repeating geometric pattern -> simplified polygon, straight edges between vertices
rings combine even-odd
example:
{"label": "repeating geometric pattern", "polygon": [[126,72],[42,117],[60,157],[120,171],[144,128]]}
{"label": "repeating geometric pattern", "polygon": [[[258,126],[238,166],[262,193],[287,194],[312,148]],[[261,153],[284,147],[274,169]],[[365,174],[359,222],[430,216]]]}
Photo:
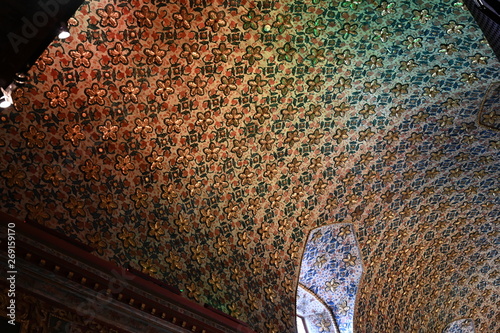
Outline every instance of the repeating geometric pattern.
{"label": "repeating geometric pattern", "polygon": [[225,311],[263,332],[294,332],[295,297],[302,253],[309,230],[332,223],[353,223],[365,268],[355,307],[354,328],[361,332],[436,332],[455,318],[474,318],[477,331],[492,332],[500,330],[498,248],[500,143],[499,132],[477,124],[480,104],[488,87],[500,77],[500,65],[467,10],[456,0],[427,1],[297,0],[282,1],[207,0],[97,0],[85,2],[70,22],[71,38],[53,42],[30,71],[30,84],[14,93],[15,107],[0,110],[0,209],[14,216],[35,220],[96,248],[97,255],[121,265],[128,263],[184,291],[185,296]]}
{"label": "repeating geometric pattern", "polygon": [[462,319],[454,321],[447,326],[443,332],[444,333],[473,333],[475,332],[473,320],[469,319]]}
{"label": "repeating geometric pattern", "polygon": [[[330,332],[335,333],[339,333],[334,319],[329,309],[319,297],[306,288],[299,284],[297,291],[296,310],[298,315],[303,318],[308,332],[313,333]],[[297,320],[301,320],[299,317]]]}
{"label": "repeating geometric pattern", "polygon": [[302,259],[299,283],[319,297],[331,309],[339,331],[347,333],[353,331],[353,320],[356,297],[363,270],[359,249],[356,242],[353,228],[351,224],[334,224],[314,229],[308,238]]}

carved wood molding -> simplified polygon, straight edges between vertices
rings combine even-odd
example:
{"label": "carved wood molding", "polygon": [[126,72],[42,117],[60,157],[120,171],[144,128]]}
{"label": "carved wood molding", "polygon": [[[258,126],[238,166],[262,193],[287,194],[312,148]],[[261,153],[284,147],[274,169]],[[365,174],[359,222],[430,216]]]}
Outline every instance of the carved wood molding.
{"label": "carved wood molding", "polygon": [[[87,322],[97,321],[106,323],[126,332],[196,332],[201,333],[254,332],[243,323],[227,315],[210,310],[154,283],[125,269],[103,260],[68,242],[26,223],[14,219],[6,214],[0,213],[0,221],[16,223],[16,266],[18,273],[16,282],[19,287],[25,289],[46,300],[73,310]],[[7,258],[4,247],[0,253],[2,269],[7,270]],[[6,234],[7,223],[2,223],[0,229],[2,236]]]}

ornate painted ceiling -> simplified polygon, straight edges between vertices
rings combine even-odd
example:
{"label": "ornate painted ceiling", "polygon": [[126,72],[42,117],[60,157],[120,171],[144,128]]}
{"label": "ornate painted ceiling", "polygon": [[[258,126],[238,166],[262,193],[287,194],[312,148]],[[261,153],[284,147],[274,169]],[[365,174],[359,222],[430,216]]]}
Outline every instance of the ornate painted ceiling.
{"label": "ornate painted ceiling", "polygon": [[357,332],[438,332],[455,319],[473,318],[477,332],[499,331],[499,188],[500,148],[498,96],[494,87],[488,100],[481,104],[490,85],[500,80],[500,65],[468,11],[459,1],[248,1],[238,0],[142,1],[86,1],[70,22],[72,38],[52,43],[29,72],[31,84],[15,92],[15,106],[0,111],[0,209],[16,217],[27,217],[95,247],[99,256],[123,266],[128,263],[183,290],[185,296],[235,316],[263,332],[294,332],[295,299],[302,254],[310,229],[334,223],[352,223],[359,244],[364,270],[355,305],[354,327]]}

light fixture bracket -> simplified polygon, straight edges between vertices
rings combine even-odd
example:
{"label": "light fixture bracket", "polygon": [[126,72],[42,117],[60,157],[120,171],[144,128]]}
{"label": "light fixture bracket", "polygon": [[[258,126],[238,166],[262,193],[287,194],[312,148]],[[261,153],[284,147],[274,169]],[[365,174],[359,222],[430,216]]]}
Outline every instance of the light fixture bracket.
{"label": "light fixture bracket", "polygon": [[67,23],[65,22],[61,22],[60,26],[58,30],[58,38],[61,39],[65,39],[69,37],[70,35]]}
{"label": "light fixture bracket", "polygon": [[0,108],[7,108],[14,104],[13,103],[12,93],[16,88],[16,84],[12,83],[5,89],[1,87],[0,86],[1,93],[2,91],[2,95],[0,98]]}

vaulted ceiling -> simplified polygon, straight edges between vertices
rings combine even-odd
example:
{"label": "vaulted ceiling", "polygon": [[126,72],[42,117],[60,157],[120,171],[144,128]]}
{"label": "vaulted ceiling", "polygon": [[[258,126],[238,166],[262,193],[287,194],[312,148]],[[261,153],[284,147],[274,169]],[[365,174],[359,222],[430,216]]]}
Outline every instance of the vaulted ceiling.
{"label": "vaulted ceiling", "polygon": [[0,111],[0,209],[14,216],[35,220],[96,248],[97,255],[121,265],[129,264],[182,289],[185,296],[217,308],[251,324],[257,331],[294,332],[295,297],[303,249],[310,229],[334,223],[352,223],[359,245],[364,269],[355,307],[355,329],[360,332],[437,332],[453,320],[472,317],[479,332],[499,331],[499,263],[498,244],[500,143],[498,106],[500,65],[467,9],[459,1],[246,1],[240,0],[142,1],[86,1],[70,21],[72,37],[52,43],[30,71],[30,84],[14,93],[15,106]]}

